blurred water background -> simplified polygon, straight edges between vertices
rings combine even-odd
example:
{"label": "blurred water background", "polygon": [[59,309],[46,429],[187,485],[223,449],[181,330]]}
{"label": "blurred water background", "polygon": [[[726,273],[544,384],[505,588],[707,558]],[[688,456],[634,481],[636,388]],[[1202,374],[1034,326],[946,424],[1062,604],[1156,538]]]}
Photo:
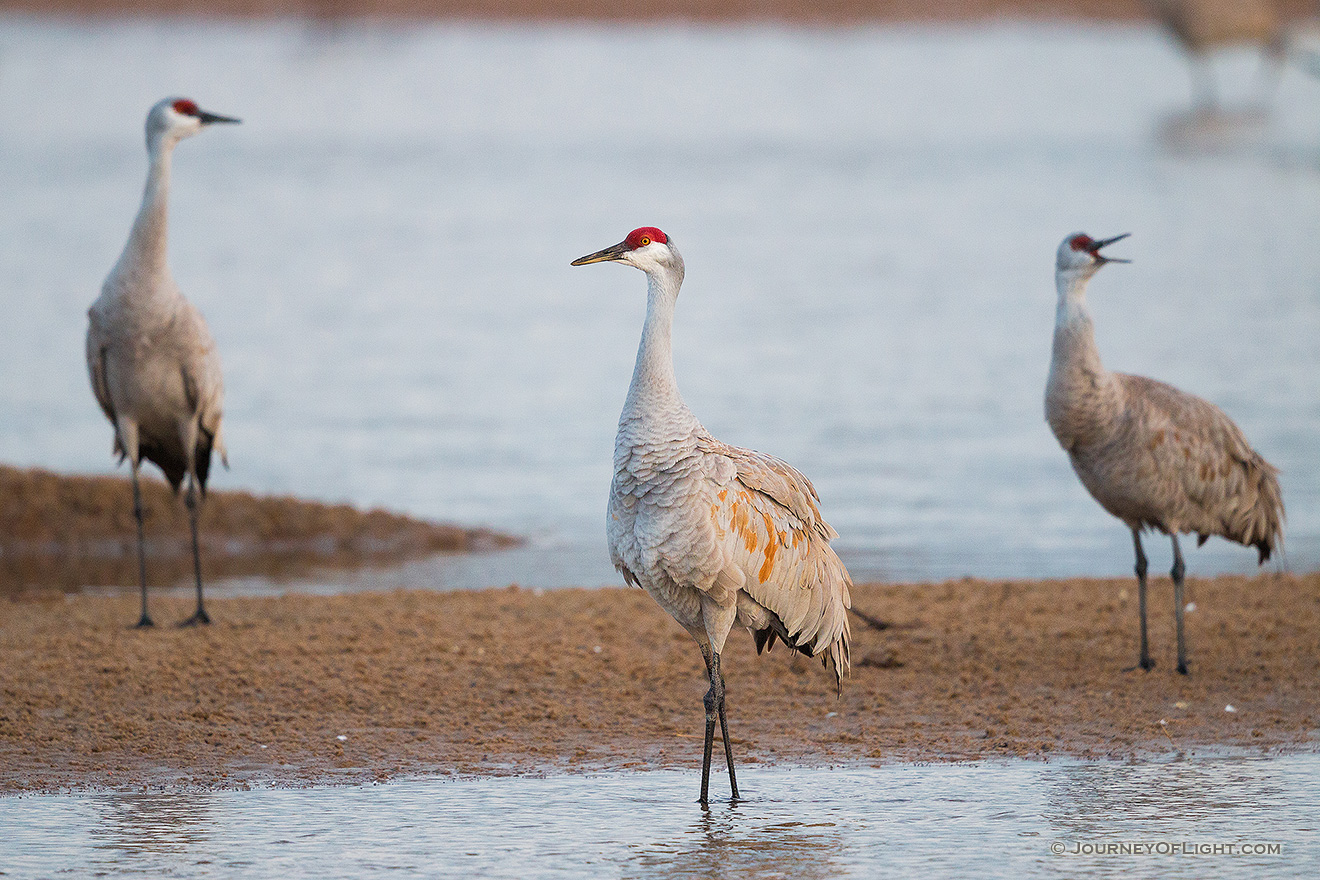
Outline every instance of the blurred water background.
{"label": "blurred water background", "polygon": [[[829,29],[422,24],[414,25],[0,19],[0,461],[69,471],[112,472],[111,432],[90,396],[82,354],[86,310],[123,245],[146,174],[141,121],[155,99],[177,93],[245,121],[182,144],[174,163],[170,261],[182,289],[205,313],[223,352],[232,471],[217,473],[213,485],[373,505],[526,534],[532,543],[509,553],[440,559],[303,586],[330,590],[379,586],[590,585],[619,583],[604,550],[603,519],[614,433],[644,313],[644,278],[632,269],[567,265],[645,223],[669,231],[688,263],[674,337],[680,386],[696,414],[721,439],[781,455],[813,478],[856,580],[1130,573],[1130,537],[1086,495],[1042,419],[1054,311],[1053,250],[1066,232],[1134,233],[1113,252],[1135,262],[1102,271],[1090,289],[1100,348],[1110,368],[1156,376],[1220,404],[1283,474],[1290,569],[1320,567],[1320,82],[1286,72],[1267,122],[1245,114],[1209,128],[1190,121],[1185,62],[1153,27],[1027,24]],[[1188,557],[1192,574],[1254,571],[1255,553],[1217,539]],[[1250,102],[1255,60],[1233,54],[1218,63],[1232,105]],[[1169,567],[1167,541],[1147,542],[1154,569]]]}

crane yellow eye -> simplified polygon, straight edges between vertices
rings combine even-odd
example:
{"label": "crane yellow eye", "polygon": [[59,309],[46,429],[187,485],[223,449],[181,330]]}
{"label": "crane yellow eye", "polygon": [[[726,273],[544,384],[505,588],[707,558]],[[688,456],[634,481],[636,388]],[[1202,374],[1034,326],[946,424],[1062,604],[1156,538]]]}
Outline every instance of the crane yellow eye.
{"label": "crane yellow eye", "polygon": [[651,242],[651,238],[644,236],[640,240],[640,246],[644,247],[649,245]]}

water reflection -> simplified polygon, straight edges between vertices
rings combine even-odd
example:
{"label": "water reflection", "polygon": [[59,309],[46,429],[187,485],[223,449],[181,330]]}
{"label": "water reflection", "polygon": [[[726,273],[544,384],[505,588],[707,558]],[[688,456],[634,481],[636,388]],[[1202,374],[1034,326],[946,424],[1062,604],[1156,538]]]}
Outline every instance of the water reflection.
{"label": "water reflection", "polygon": [[[1063,846],[1068,869],[1078,875],[1103,875],[1121,863],[1138,876],[1181,877],[1233,876],[1248,872],[1253,876],[1293,876],[1300,865],[1313,863],[1320,851],[1314,820],[1317,792],[1316,780],[1305,775],[1314,772],[1315,758],[1193,760],[1182,757],[1169,761],[1121,764],[1073,763],[1046,778],[1050,843]],[[1138,847],[1136,854],[1113,847]]]}
{"label": "water reflection", "polygon": [[[1288,798],[1277,767],[1267,760],[1222,760],[1210,762],[1182,759],[1168,761],[1126,764],[1080,763],[1064,767],[1049,784],[1050,822],[1059,832],[1095,835],[1120,833],[1133,822],[1154,831],[1163,830],[1175,816],[1177,823],[1193,821],[1201,831],[1232,826],[1243,811],[1266,812],[1287,808]],[[1111,829],[1096,829],[1096,817],[1120,817],[1124,822]]]}
{"label": "water reflection", "polygon": [[764,815],[753,800],[719,806],[704,812],[672,840],[656,842],[639,848],[637,854],[621,864],[623,878],[680,877],[700,877],[715,880],[753,878],[793,877],[802,880],[837,877],[846,873],[835,859],[846,848],[843,833],[831,822],[802,822]]}
{"label": "water reflection", "polygon": [[100,820],[88,830],[95,847],[136,855],[155,854],[181,854],[206,845],[214,826],[212,802],[217,795],[209,792],[128,792],[98,795],[92,799],[100,811]]}

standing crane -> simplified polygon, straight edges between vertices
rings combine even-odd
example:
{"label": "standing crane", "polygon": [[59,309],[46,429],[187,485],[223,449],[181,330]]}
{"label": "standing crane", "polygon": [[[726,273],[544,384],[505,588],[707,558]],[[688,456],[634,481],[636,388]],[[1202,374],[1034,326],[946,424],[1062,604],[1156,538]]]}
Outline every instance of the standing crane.
{"label": "standing crane", "polygon": [[672,240],[658,228],[644,227],[632,231],[622,243],[572,261],[574,266],[613,260],[641,269],[648,277],[647,311],[634,372],[619,423],[607,517],[607,534],[612,561],[627,583],[644,588],[699,644],[711,685],[703,700],[706,720],[700,804],[707,805],[714,723],[719,721],[733,798],[739,799],[726,717],[720,653],[735,622],[751,630],[758,654],[778,640],[832,668],[839,693],[849,665],[850,576],[829,543],[837,534],[822,518],[815,489],[806,477],[780,459],[717,441],[699,422],[679,396],[670,346],[674,309],[684,275],[684,263]]}
{"label": "standing crane", "polygon": [[1191,67],[1195,99],[1199,109],[1214,111],[1217,105],[1213,76],[1208,59],[1209,54],[1219,48],[1234,45],[1258,46],[1263,52],[1265,62],[1276,76],[1285,55],[1285,38],[1279,15],[1271,0],[1147,0],[1147,6],[1178,42],[1187,54]]}
{"label": "standing crane", "polygon": [[158,464],[177,496],[186,476],[188,484],[184,499],[189,514],[197,601],[196,612],[181,625],[206,624],[198,539],[198,518],[214,449],[228,466],[221,431],[223,389],[220,362],[213,339],[201,314],[179,291],[169,271],[166,256],[169,182],[172,153],[178,142],[215,123],[239,123],[235,119],[203,111],[192,100],[168,97],[152,107],[145,123],[149,168],[143,199],[122,254],[104,282],[100,296],[90,307],[86,352],[92,387],[99,405],[115,429],[114,452],[130,462],[141,595],[140,628],[154,625],[148,613],[142,503],[137,472],[143,459]]}
{"label": "standing crane", "polygon": [[1056,277],[1058,299],[1051,366],[1045,396],[1046,419],[1084,486],[1106,511],[1123,521],[1131,531],[1135,550],[1141,627],[1139,665],[1144,671],[1152,668],[1147,639],[1147,564],[1140,533],[1149,527],[1171,536],[1178,672],[1188,674],[1184,632],[1183,560],[1178,534],[1196,532],[1199,547],[1213,534],[1257,549],[1261,565],[1281,543],[1284,508],[1276,469],[1252,449],[1242,431],[1223,411],[1209,402],[1152,379],[1108,371],[1101,363],[1085,298],[1088,282],[1106,262],[1129,262],[1101,255],[1100,250],[1128,235],[1098,241],[1083,233],[1069,235],[1057,250]]}

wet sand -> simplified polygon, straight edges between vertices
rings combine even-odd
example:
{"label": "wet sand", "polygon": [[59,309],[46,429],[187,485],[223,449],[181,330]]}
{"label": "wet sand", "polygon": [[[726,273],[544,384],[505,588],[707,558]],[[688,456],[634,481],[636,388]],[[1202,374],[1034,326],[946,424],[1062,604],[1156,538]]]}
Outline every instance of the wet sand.
{"label": "wet sand", "polygon": [[[662,4],[649,0],[0,0],[0,9],[50,14],[139,16],[276,17],[341,18],[358,16],[401,19],[455,18],[466,19],[592,20],[621,23],[651,20],[716,21],[767,21],[815,24],[851,24],[869,22],[981,20],[991,18],[1054,20],[1106,20],[1129,21],[1150,18],[1143,0],[853,0],[668,0]],[[1291,18],[1315,13],[1310,0],[1277,0],[1276,6]]]}
{"label": "wet sand", "polygon": [[[511,589],[451,593],[407,592],[214,601],[211,628],[134,630],[135,599],[85,596],[0,601],[0,792],[114,787],[235,787],[365,781],[432,773],[493,774],[590,769],[700,766],[703,680],[700,656],[690,638],[637,589],[534,591]],[[1234,749],[1255,753],[1320,749],[1320,573],[1188,580],[1191,677],[1174,673],[1171,586],[1166,578],[1152,583],[1152,672],[1125,671],[1136,660],[1136,590],[1131,579],[1010,582],[966,580],[932,585],[867,585],[855,589],[855,605],[893,625],[881,631],[854,620],[853,674],[837,699],[821,666],[778,649],[758,659],[746,632],[734,631],[725,655],[731,732],[737,761],[809,764],[1057,756],[1126,758],[1140,755]],[[158,600],[161,620],[182,619],[187,601]]]}
{"label": "wet sand", "polygon": [[[200,519],[200,541],[206,578],[258,575],[274,579],[307,575],[321,569],[396,562],[442,552],[472,551],[515,545],[519,539],[492,530],[429,522],[382,510],[363,511],[346,504],[328,504],[288,497],[214,491],[209,494]],[[75,590],[84,586],[137,584],[138,580],[131,486],[126,477],[80,476],[0,465],[0,596],[32,591]],[[149,585],[189,583],[193,573],[187,511],[162,480],[148,475],[142,481]]]}

